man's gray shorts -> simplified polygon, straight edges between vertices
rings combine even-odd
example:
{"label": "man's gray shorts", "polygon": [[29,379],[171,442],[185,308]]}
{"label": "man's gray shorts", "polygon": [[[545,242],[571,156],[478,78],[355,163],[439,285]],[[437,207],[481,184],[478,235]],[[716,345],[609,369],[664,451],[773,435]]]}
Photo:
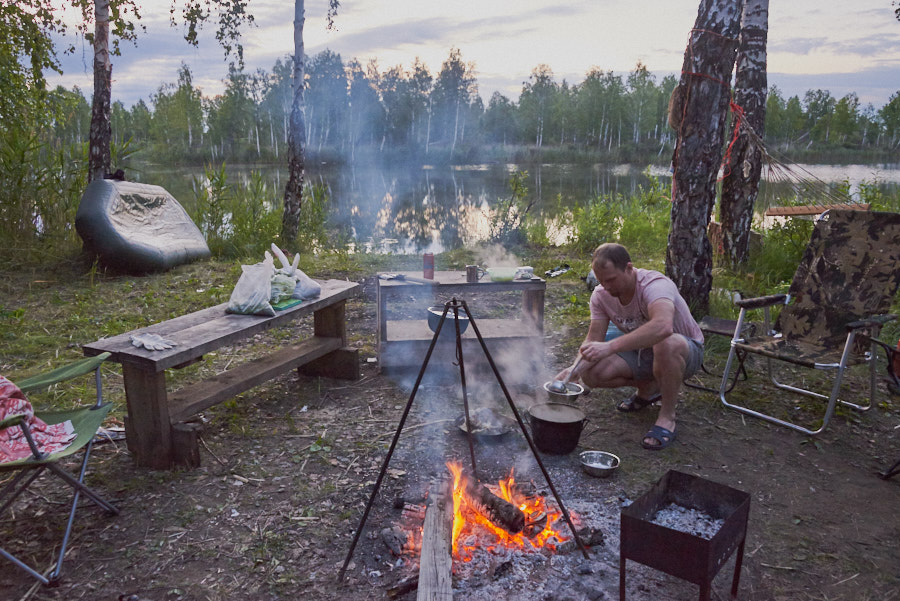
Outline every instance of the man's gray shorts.
{"label": "man's gray shorts", "polygon": [[[617,353],[629,366],[633,374],[633,379],[641,381],[653,380],[653,352],[652,348]],[[692,376],[702,366],[704,347],[702,343],[679,334],[688,342],[689,354],[685,366],[684,379]]]}

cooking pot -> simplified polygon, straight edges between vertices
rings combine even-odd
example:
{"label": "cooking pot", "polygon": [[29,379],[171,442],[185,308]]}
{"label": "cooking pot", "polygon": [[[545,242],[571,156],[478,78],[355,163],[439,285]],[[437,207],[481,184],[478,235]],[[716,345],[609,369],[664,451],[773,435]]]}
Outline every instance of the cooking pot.
{"label": "cooking pot", "polygon": [[574,406],[563,403],[539,403],[528,409],[528,413],[534,442],[538,449],[549,454],[568,454],[576,448],[582,431],[587,420],[583,411]]}
{"label": "cooking pot", "polygon": [[[433,306],[427,308],[427,317],[428,325],[432,332],[436,331],[444,311],[444,306]],[[452,308],[447,311],[446,319],[441,331],[441,339],[455,338],[454,312]],[[467,314],[463,310],[459,310],[459,322],[460,334],[466,331],[469,325],[469,319]]]}

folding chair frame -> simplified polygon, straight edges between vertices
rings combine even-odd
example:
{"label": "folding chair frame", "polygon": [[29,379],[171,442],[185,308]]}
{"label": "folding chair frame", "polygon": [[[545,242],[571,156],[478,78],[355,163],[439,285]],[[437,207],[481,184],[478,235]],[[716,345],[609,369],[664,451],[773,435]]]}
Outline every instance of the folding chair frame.
{"label": "folding chair frame", "polygon": [[[733,337],[733,330],[737,322],[734,320],[706,316],[700,321],[699,325],[705,336],[716,335],[729,337]],[[746,381],[749,377],[744,365],[747,355],[746,351],[740,350],[736,354],[738,361],[738,368],[727,388],[726,393],[731,391],[735,386],[739,380]],[[690,381],[686,378],[683,382],[685,386],[695,389],[713,393],[719,393],[719,387],[712,387],[694,383]],[[707,368],[705,363],[701,363],[700,369],[706,374],[710,376],[716,375]],[[755,328],[755,324],[748,324],[744,329],[751,329]]]}
{"label": "folding chair frame", "polygon": [[[735,305],[740,309],[719,391],[720,399],[725,406],[808,435],[817,435],[826,428],[838,403],[863,412],[876,404],[876,346],[872,341],[884,324],[896,318],[888,313],[900,283],[900,214],[891,213],[830,209],[817,218],[809,241],[792,279],[788,293],[735,301]],[[726,398],[729,374],[735,359],[741,351],[765,356],[769,377],[776,388],[825,401],[825,411],[820,428],[813,429],[729,402]],[[827,394],[780,382],[775,376],[775,360],[801,367],[832,372],[834,377]],[[867,404],[852,403],[838,398],[847,367],[869,363],[870,392]],[[762,335],[744,334],[742,328],[749,310],[764,310],[764,329]],[[770,329],[770,308],[779,305],[783,306],[774,329]]]}
{"label": "folding chair frame", "polygon": [[[47,586],[58,586],[63,562],[73,527],[79,500],[82,493],[110,515],[119,514],[118,509],[84,484],[84,480],[96,431],[84,434],[87,438],[86,442],[73,441],[72,445],[82,444],[84,454],[77,478],[58,466],[53,454],[42,453],[35,442],[24,419],[19,419],[17,426],[21,427],[32,452],[32,456],[25,463],[17,462],[15,468],[20,471],[0,491],[0,516],[4,513],[25,490],[46,470],[57,476],[75,491],[60,550],[51,572],[47,577],[0,546],[0,555],[14,564]],[[51,383],[65,380],[94,371],[96,391],[96,402],[86,411],[99,412],[94,418],[98,427],[110,410],[110,404],[103,404],[100,366],[110,353],[105,353],[41,376],[24,381],[18,385],[23,392],[44,388]],[[54,380],[52,373],[65,372],[60,379]]]}
{"label": "folding chair frame", "polygon": [[771,382],[779,389],[827,401],[825,412],[821,426],[814,430],[728,401],[725,396],[734,386],[734,381],[729,385],[729,376],[734,359],[738,357],[740,370],[744,368],[744,358],[739,355],[743,352],[746,356],[746,350],[740,346],[746,342],[741,333],[748,310],[762,308],[764,312],[764,327],[766,332],[773,333],[770,328],[770,306],[788,303],[790,298],[786,293],[762,298],[736,302],[740,310],[719,390],[720,400],[725,406],[738,411],[812,436],[821,433],[828,425],[838,403],[859,411],[868,411],[876,402],[876,366],[874,346],[856,363],[868,363],[870,374],[870,389],[869,402],[864,405],[842,400],[838,398],[846,368],[851,364],[850,360],[858,330],[879,326],[894,317],[890,316],[857,321],[847,324],[848,334],[838,363],[816,363],[813,367],[820,370],[838,370],[828,395],[781,382],[776,378],[773,366],[776,358],[766,356],[767,370]]}

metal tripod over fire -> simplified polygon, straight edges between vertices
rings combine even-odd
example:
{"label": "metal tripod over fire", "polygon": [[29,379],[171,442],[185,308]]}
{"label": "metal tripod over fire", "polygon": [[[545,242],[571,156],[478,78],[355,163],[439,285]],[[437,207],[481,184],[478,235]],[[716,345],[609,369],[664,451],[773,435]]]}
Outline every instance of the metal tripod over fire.
{"label": "metal tripod over fire", "polygon": [[458,360],[466,424],[466,430],[473,472],[477,476],[473,437],[473,430],[470,416],[459,316],[460,308],[464,311],[517,422],[575,540],[585,558],[589,557],[588,551],[578,535],[571,518],[557,491],[530,435],[489,351],[474,319],[469,310],[465,301],[454,298],[445,304],[443,312],[408,400],[367,504],[342,567],[338,575],[338,580],[342,581],[385,475],[436,344],[449,312],[452,310],[456,337],[456,355]]}

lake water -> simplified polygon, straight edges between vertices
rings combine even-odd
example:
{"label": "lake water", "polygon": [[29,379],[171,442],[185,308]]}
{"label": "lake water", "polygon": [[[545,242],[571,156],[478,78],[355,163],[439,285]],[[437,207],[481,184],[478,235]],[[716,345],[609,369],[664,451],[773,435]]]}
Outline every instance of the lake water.
{"label": "lake water", "polygon": [[[562,242],[566,235],[565,229],[557,227],[559,215],[600,195],[620,194],[626,196],[650,184],[646,169],[629,165],[585,165],[563,164],[526,165],[498,164],[455,166],[384,166],[309,164],[307,171],[307,181],[325,186],[330,194],[329,219],[350,234],[357,246],[398,253],[442,252],[488,239],[492,214],[499,200],[509,198],[509,177],[518,170],[527,171],[528,200],[534,200],[532,211],[537,211],[548,223],[551,236]],[[852,197],[858,201],[860,185],[874,185],[886,195],[900,195],[900,165],[796,165],[765,172],[757,209],[762,211],[796,196],[798,183],[811,190],[801,197],[805,205],[835,201],[827,198],[843,182],[849,183]],[[203,168],[162,169],[145,166],[128,174],[132,179],[162,185],[188,208],[195,202],[194,188],[203,181]],[[253,170],[259,172],[267,183],[268,193],[275,206],[280,206],[287,175],[286,168],[267,165],[236,165],[227,167],[230,182],[246,182]],[[668,184],[672,173],[662,168],[649,168],[650,175]]]}

